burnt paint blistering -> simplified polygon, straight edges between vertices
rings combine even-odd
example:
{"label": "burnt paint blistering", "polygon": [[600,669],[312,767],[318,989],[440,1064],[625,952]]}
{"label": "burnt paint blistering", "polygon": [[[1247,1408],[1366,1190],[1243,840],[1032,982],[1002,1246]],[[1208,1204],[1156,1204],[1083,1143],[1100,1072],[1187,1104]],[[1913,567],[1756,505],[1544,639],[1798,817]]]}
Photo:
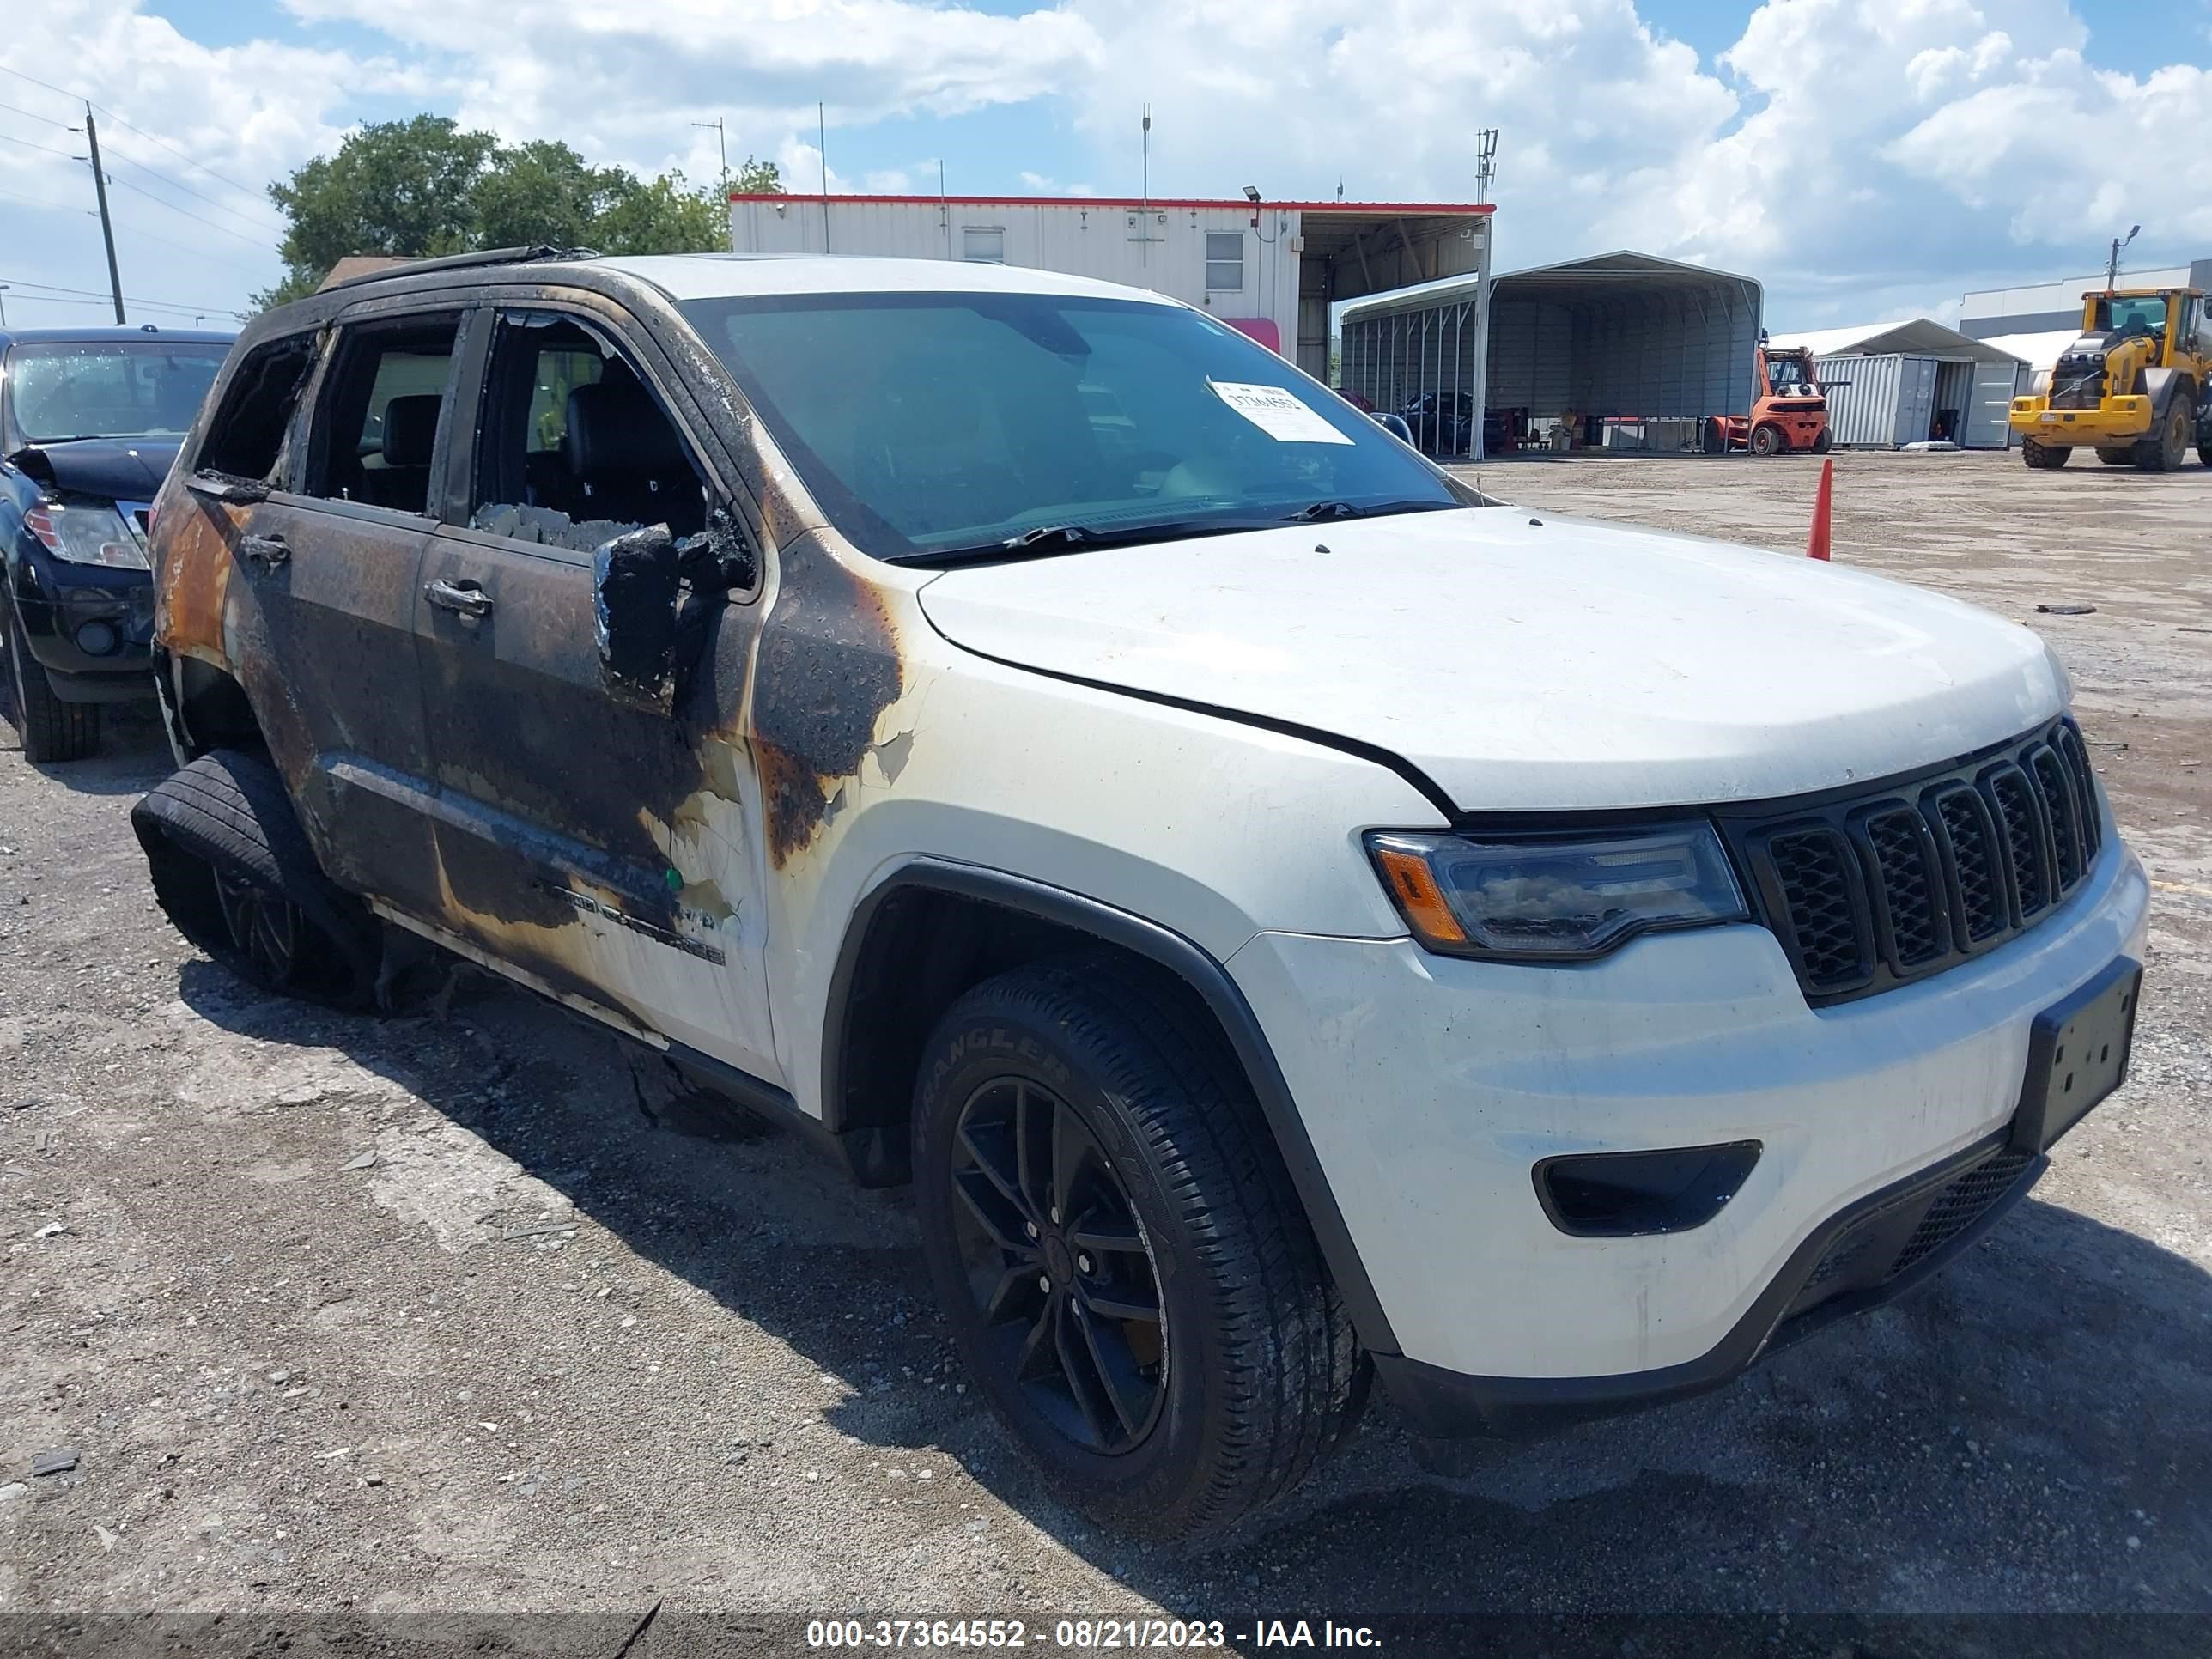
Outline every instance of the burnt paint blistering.
{"label": "burnt paint blistering", "polygon": [[762,636],[754,679],[753,721],[770,860],[779,870],[809,845],[827,821],[842,781],[857,775],[873,743],[878,720],[903,690],[904,675],[893,623],[874,588],[830,555],[816,531],[785,547],[780,557],[780,593]]}

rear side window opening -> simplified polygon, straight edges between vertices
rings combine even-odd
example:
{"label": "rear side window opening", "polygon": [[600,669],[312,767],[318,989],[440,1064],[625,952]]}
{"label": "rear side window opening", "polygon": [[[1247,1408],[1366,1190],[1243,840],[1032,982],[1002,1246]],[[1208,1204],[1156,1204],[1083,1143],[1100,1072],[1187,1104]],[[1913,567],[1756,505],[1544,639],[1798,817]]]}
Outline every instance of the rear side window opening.
{"label": "rear side window opening", "polygon": [[278,337],[252,348],[239,364],[210,422],[196,463],[198,471],[243,480],[274,483],[299,399],[315,362],[319,335],[311,332]]}
{"label": "rear side window opening", "polygon": [[362,502],[418,516],[427,515],[435,440],[449,389],[459,319],[446,317],[356,325],[344,331],[324,387],[302,494],[326,499]]}

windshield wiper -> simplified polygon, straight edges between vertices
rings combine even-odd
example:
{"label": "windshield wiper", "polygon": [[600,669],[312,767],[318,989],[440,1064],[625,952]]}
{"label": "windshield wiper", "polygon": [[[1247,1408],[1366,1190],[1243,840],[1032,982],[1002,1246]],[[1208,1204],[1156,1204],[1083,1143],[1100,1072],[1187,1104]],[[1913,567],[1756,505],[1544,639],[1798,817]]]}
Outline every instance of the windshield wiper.
{"label": "windshield wiper", "polygon": [[1047,547],[1071,547],[1102,539],[1099,532],[1084,525],[1067,523],[1033,528],[1005,539],[999,545],[1009,552],[1036,550]]}
{"label": "windshield wiper", "polygon": [[1388,515],[1421,511],[1443,510],[1462,505],[1457,502],[1425,500],[1409,500],[1361,504],[1341,500],[1328,500],[1313,502],[1286,515],[1281,522],[1311,522],[1328,520]]}
{"label": "windshield wiper", "polygon": [[941,567],[1014,559],[1133,543],[1175,540],[1276,527],[1282,520],[1239,516],[1097,526],[1073,523],[1041,526],[1012,537],[974,545],[918,552],[892,561],[908,566]]}

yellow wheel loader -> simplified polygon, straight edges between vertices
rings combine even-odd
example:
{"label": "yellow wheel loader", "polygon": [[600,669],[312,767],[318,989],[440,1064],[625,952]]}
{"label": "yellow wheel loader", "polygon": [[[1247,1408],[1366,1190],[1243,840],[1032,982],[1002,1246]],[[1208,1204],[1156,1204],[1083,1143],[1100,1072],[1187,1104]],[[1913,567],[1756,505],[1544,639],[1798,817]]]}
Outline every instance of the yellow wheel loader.
{"label": "yellow wheel loader", "polygon": [[2192,443],[2201,463],[2212,466],[2212,322],[2201,289],[2105,289],[2085,294],[2081,336],[2057,360],[2046,385],[2011,402],[2009,422],[2027,466],[2039,471],[2063,467],[2076,447],[2092,447],[2105,464],[2161,471],[2181,466]]}

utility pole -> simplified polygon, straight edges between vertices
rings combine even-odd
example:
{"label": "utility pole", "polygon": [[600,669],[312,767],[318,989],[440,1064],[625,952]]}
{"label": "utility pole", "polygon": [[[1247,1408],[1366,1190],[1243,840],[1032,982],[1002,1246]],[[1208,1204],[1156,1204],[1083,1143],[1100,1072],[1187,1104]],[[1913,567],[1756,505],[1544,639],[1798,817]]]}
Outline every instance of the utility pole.
{"label": "utility pole", "polygon": [[824,254],[830,252],[830,202],[827,177],[826,140],[826,115],[823,103],[817,100],[817,147],[820,161],[823,217],[824,231]]}
{"label": "utility pole", "polygon": [[2116,288],[2118,262],[2121,251],[2131,242],[2141,231],[2140,224],[2133,226],[2124,239],[2115,238],[2112,242],[2107,276],[2106,292],[2109,296]]}
{"label": "utility pole", "polygon": [[119,326],[126,322],[104,172],[102,167],[95,125],[91,106],[87,102],[85,131],[88,143],[90,163],[94,179],[110,280],[115,323]]}
{"label": "utility pole", "polygon": [[720,175],[720,210],[726,221],[726,238],[728,241],[730,251],[734,252],[734,229],[730,225],[730,176],[727,164],[726,133],[723,118],[718,116],[713,122],[694,120],[690,124],[696,128],[703,129],[710,128],[717,132]]}

